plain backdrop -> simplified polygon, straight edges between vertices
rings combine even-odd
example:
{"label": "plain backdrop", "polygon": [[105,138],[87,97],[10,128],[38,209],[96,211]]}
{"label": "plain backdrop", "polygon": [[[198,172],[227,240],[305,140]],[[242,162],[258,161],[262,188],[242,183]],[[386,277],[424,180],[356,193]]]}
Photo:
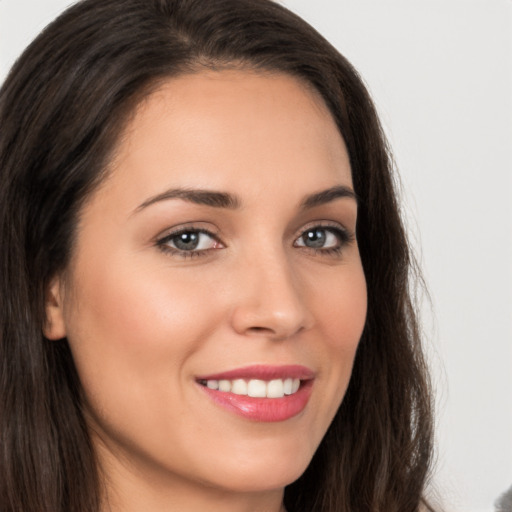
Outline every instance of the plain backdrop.
{"label": "plain backdrop", "polygon": [[[512,484],[512,0],[283,0],[286,5],[302,16],[331,41],[361,72],[375,100],[392,146],[401,176],[405,217],[430,290],[431,304],[424,303],[424,325],[437,391],[438,458],[434,483],[448,512],[492,512],[495,499]],[[0,0],[0,80],[29,41],[70,2],[66,0]]]}

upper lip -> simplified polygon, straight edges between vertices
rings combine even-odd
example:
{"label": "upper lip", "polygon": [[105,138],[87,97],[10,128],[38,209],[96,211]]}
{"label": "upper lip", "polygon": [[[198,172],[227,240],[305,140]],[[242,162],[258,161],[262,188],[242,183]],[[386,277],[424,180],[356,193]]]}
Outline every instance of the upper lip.
{"label": "upper lip", "polygon": [[253,379],[267,380],[293,378],[303,380],[314,379],[315,373],[310,369],[301,365],[266,365],[258,364],[234,369],[218,373],[205,375],[197,376],[197,380],[216,380]]}

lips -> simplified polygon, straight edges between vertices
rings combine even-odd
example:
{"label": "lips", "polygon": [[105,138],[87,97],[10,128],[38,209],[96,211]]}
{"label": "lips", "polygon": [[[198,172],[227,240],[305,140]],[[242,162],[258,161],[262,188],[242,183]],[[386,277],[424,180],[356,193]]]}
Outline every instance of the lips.
{"label": "lips", "polygon": [[297,415],[304,410],[310,397],[315,373],[306,367],[298,365],[276,366],[257,365],[215,374],[200,376],[196,380],[208,397],[221,407],[253,421],[268,422],[284,421]]}

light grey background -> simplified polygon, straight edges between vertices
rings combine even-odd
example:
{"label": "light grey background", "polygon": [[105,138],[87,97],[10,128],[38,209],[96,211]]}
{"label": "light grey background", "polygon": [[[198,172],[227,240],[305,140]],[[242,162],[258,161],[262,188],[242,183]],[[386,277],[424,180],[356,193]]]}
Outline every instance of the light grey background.
{"label": "light grey background", "polygon": [[[512,0],[283,0],[286,5],[309,21],[349,58],[364,77],[374,97],[394,150],[402,177],[404,209],[432,297],[433,309],[425,305],[425,327],[438,393],[438,461],[435,482],[447,512],[491,512],[495,498],[512,483]],[[30,40],[70,2],[66,0],[0,0],[0,79],[4,78],[10,65]]]}

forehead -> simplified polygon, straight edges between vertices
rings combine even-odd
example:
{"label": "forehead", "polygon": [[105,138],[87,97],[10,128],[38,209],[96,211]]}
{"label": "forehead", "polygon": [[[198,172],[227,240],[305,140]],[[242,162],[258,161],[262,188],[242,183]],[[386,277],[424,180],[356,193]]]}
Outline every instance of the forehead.
{"label": "forehead", "polygon": [[132,181],[138,196],[158,193],[160,188],[168,186],[195,187],[199,186],[219,189],[242,188],[247,192],[254,191],[264,183],[267,189],[287,187],[291,195],[293,188],[326,188],[338,184],[351,185],[351,173],[345,146],[330,112],[317,92],[294,77],[282,74],[234,70],[200,72],[169,79],[139,104],[120,140],[111,168],[111,182]]}

